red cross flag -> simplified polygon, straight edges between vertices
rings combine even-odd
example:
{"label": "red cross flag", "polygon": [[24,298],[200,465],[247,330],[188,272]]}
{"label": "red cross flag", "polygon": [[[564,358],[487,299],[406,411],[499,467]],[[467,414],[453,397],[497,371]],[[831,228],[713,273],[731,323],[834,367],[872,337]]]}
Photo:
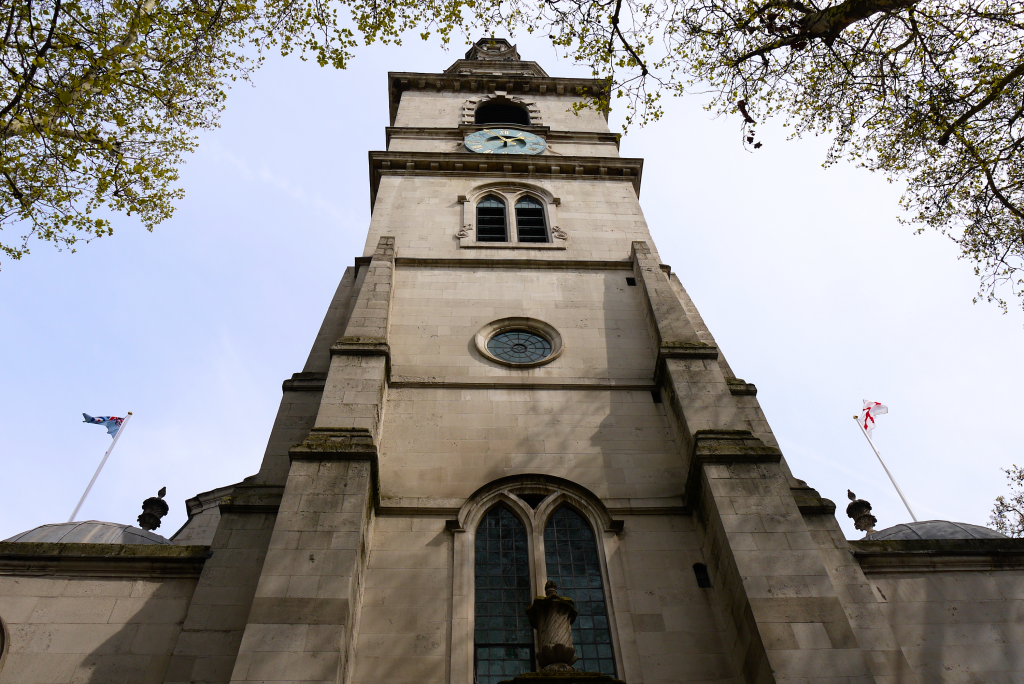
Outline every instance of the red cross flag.
{"label": "red cross flag", "polygon": [[862,417],[862,426],[865,432],[870,436],[875,426],[875,416],[886,414],[888,411],[888,407],[880,403],[867,400],[863,400]]}

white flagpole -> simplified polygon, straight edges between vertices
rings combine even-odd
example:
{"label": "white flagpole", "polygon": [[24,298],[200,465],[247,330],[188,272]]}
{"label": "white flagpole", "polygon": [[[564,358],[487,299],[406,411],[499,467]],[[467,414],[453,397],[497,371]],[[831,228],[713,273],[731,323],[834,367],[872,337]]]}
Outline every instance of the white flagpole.
{"label": "white flagpole", "polygon": [[128,421],[133,413],[129,411],[119,427],[113,438],[112,443],[104,455],[98,467],[68,521],[73,522],[83,504],[91,490],[115,445],[120,435],[123,431]]}
{"label": "white flagpole", "polygon": [[860,416],[854,415],[853,417],[861,430],[882,466],[911,516],[914,522],[919,522],[899,486],[885,464],[869,435],[862,424]]}

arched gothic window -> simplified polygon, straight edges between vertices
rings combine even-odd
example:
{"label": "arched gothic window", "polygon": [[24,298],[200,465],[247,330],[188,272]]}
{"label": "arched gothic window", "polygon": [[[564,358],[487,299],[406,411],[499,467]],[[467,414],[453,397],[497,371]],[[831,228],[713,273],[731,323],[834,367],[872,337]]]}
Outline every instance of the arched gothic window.
{"label": "arched gothic window", "polygon": [[475,112],[475,123],[481,125],[503,124],[516,125],[530,125],[530,115],[526,109],[518,105],[500,101],[480,105]]}
{"label": "arched gothic window", "polygon": [[498,505],[489,511],[480,522],[475,539],[475,614],[474,656],[476,684],[497,684],[518,674],[533,671],[533,632],[525,611],[531,600],[531,587],[527,533],[523,525],[505,505]]}
{"label": "arched gothic window", "polygon": [[506,206],[503,200],[492,194],[485,197],[477,205],[477,242],[508,242],[508,237],[506,219]]}
{"label": "arched gothic window", "polygon": [[547,242],[548,238],[543,205],[539,201],[525,194],[515,203],[515,210],[518,238],[518,242]]}
{"label": "arched gothic window", "polygon": [[573,665],[579,670],[615,676],[615,669],[610,627],[606,608],[600,561],[593,531],[583,516],[563,505],[550,518],[544,531],[544,543],[547,577],[556,583],[559,594],[573,599],[579,614],[572,628],[574,645],[579,661]]}

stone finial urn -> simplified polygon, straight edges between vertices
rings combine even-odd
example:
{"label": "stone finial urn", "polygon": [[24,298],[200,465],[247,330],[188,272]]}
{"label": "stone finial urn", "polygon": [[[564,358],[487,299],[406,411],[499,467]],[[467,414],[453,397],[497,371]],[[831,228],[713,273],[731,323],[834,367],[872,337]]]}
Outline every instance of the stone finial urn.
{"label": "stone finial urn", "polygon": [[856,498],[856,495],[852,491],[848,490],[848,497],[851,501],[846,510],[847,516],[854,520],[855,528],[861,531],[865,532],[865,536],[869,535],[875,532],[874,526],[877,522],[876,517],[871,514],[872,507],[870,503],[864,500]]}
{"label": "stone finial urn", "polygon": [[525,611],[533,628],[537,630],[539,647],[535,657],[540,671],[574,671],[572,664],[578,659],[573,644],[571,626],[578,615],[572,599],[558,596],[556,591],[557,587],[552,580],[545,583],[545,596],[536,598]]}
{"label": "stone finial urn", "polygon": [[166,488],[164,487],[159,490],[157,497],[148,497],[142,504],[143,513],[138,516],[137,520],[141,528],[145,530],[150,531],[157,529],[161,524],[161,519],[169,512],[169,506],[163,499],[166,493]]}

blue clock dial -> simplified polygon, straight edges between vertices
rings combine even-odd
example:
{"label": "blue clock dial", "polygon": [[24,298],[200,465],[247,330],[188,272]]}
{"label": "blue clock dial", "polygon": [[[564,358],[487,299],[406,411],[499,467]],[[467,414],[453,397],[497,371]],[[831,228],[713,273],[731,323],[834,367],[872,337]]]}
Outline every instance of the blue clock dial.
{"label": "blue clock dial", "polygon": [[465,147],[472,152],[498,154],[541,154],[546,148],[546,143],[544,139],[532,133],[512,128],[496,127],[479,130],[466,136],[464,140]]}

